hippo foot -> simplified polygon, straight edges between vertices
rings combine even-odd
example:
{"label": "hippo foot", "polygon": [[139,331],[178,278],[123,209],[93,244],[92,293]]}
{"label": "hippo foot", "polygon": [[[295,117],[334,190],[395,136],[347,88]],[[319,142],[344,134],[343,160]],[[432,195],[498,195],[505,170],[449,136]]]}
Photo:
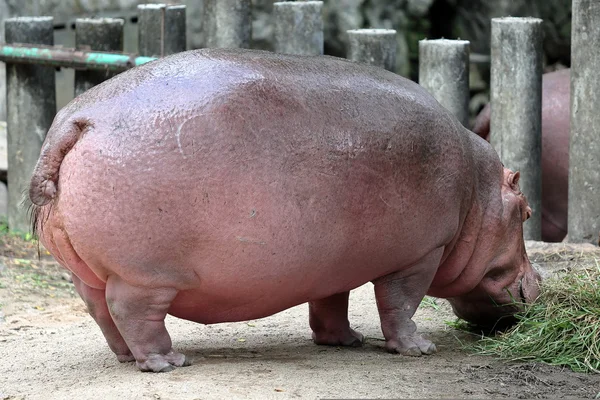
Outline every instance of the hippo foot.
{"label": "hippo foot", "polygon": [[117,360],[121,363],[125,363],[135,361],[135,357],[130,353],[126,354],[117,354]]}
{"label": "hippo foot", "polygon": [[420,356],[424,354],[429,355],[435,353],[437,350],[435,344],[418,334],[414,334],[406,336],[401,336],[395,340],[387,340],[385,346],[387,351],[393,353],[397,353],[408,356]]}
{"label": "hippo foot", "polygon": [[137,361],[136,363],[139,369],[143,372],[168,372],[173,370],[177,367],[182,367],[191,365],[191,363],[184,354],[183,354],[172,351],[165,355],[161,354],[150,354],[144,362]]}
{"label": "hippo foot", "polygon": [[346,329],[348,330],[330,332],[326,331],[320,332],[313,332],[312,337],[315,344],[320,345],[341,346],[358,347],[362,346],[364,339],[363,335],[350,328]]}

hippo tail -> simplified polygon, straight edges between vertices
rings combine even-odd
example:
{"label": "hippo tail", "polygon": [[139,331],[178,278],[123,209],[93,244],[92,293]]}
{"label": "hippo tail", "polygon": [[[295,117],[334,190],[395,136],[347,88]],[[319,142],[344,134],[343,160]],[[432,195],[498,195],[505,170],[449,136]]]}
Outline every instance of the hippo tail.
{"label": "hippo tail", "polygon": [[57,194],[57,188],[61,164],[67,154],[77,142],[88,125],[88,123],[79,121],[73,122],[66,122],[56,130],[52,131],[45,143],[41,151],[40,156],[32,174],[29,190],[29,198],[34,205],[43,206],[47,204],[55,198]]}
{"label": "hippo tail", "polygon": [[39,222],[41,207],[46,205],[55,199],[57,195],[57,191],[60,167],[64,158],[77,142],[90,123],[79,121],[65,121],[56,128],[52,128],[43,146],[37,163],[35,167],[31,178],[29,190],[29,199],[31,203],[28,209],[32,227],[32,231],[35,235],[40,227]]}

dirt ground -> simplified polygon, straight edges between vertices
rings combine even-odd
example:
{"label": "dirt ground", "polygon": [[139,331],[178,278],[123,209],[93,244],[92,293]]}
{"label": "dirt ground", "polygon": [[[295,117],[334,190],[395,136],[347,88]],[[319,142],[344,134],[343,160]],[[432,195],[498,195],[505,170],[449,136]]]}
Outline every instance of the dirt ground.
{"label": "dirt ground", "polygon": [[[67,273],[57,265],[43,249],[39,260],[36,245],[2,234],[0,242],[0,399],[47,399],[86,398],[128,399],[315,398],[600,398],[600,375],[575,373],[569,370],[533,363],[506,363],[493,358],[473,355],[462,348],[462,344],[475,340],[475,336],[449,328],[444,322],[456,320],[448,304],[441,299],[419,309],[415,319],[421,330],[437,343],[438,351],[436,355],[412,358],[385,353],[371,283],[352,291],[350,299],[350,322],[368,338],[362,348],[323,347],[312,344],[308,321],[308,306],[302,305],[262,320],[205,326],[169,317],[167,323],[175,348],[192,357],[193,365],[163,374],[139,373],[133,363],[119,364],[108,348],[97,326],[87,314],[83,303],[76,295]],[[581,257],[582,252],[599,252],[595,262],[600,259],[600,250],[587,250],[574,246],[528,243],[530,258],[548,273],[595,260],[589,257]]]}

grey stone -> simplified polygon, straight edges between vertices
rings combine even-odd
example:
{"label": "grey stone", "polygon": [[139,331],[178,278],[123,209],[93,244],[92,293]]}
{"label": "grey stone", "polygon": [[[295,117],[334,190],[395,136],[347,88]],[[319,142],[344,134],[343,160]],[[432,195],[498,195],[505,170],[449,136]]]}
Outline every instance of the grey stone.
{"label": "grey stone", "polygon": [[409,62],[410,58],[407,34],[410,18],[407,13],[405,0],[395,0],[393,1],[372,1],[364,5],[363,11],[365,19],[365,27],[382,29],[394,29],[397,31],[396,72],[401,75],[410,77],[411,67]]}
{"label": "grey stone", "polygon": [[274,51],[280,53],[286,54],[309,55],[322,55],[324,51],[323,22],[322,11],[323,1],[301,1],[299,2],[278,2],[274,3],[273,13],[274,33]]}
{"label": "grey stone", "polygon": [[467,128],[469,121],[469,59],[469,41],[460,40],[434,39],[436,40],[423,40],[419,42],[419,60],[420,64],[419,73],[419,83],[427,90]]}
{"label": "grey stone", "polygon": [[[8,174],[8,222],[11,230],[25,232],[29,231],[29,220],[25,207],[22,206],[23,194],[27,192],[31,175],[40,153],[42,143],[56,113],[55,92],[55,72],[53,68],[32,65],[16,64],[8,64],[7,69],[7,96],[9,100],[7,114],[7,129],[8,163],[10,167]],[[7,43],[27,43],[53,45],[53,22],[51,17],[39,17],[29,18],[21,17],[7,20],[5,24],[5,34]]]}
{"label": "grey stone", "polygon": [[180,52],[185,51],[187,42],[186,37],[185,26],[186,10],[184,5],[145,4],[137,6],[138,14],[138,51],[140,55],[151,57],[163,57]]}
{"label": "grey stone", "polygon": [[[81,48],[88,45],[92,50],[103,51],[123,51],[123,35],[124,21],[121,19],[110,19],[106,18],[98,19],[85,19],[76,19],[76,47]],[[76,96],[86,91],[92,87],[116,75],[105,71],[75,71],[74,91]]]}
{"label": "grey stone", "polygon": [[6,220],[8,212],[8,191],[7,186],[4,182],[0,182],[0,218],[2,218]]}
{"label": "grey stone", "polygon": [[396,31],[383,29],[357,29],[348,31],[349,45],[347,58],[351,60],[380,67],[391,71],[395,71],[396,55]]}
{"label": "grey stone", "polygon": [[595,0],[573,0],[573,49],[571,69],[571,126],[569,160],[569,193],[568,222],[569,242],[585,242],[600,245],[600,114],[597,107],[600,102],[600,78],[598,74],[598,65],[600,65],[600,50],[597,45],[600,41],[600,3]]}
{"label": "grey stone", "polygon": [[[347,50],[348,38],[346,33],[348,30],[365,28],[365,18],[362,9],[365,0],[340,0],[332,2],[324,2],[323,10],[324,22],[324,32],[326,45],[328,52],[336,55],[345,56]],[[380,28],[378,27],[369,27],[372,28]]]}
{"label": "grey stone", "polygon": [[205,0],[204,11],[205,35],[206,47],[217,48],[249,48],[251,43],[252,31],[252,25],[251,0]]}
{"label": "grey stone", "polygon": [[8,165],[7,156],[7,136],[6,121],[0,121],[0,173],[2,177],[1,181],[6,179],[6,173]]}
{"label": "grey stone", "polygon": [[203,46],[202,37],[202,33],[204,18],[204,14],[205,0],[186,0],[182,3],[186,5],[186,15],[187,37],[187,48],[190,49],[199,48]]}
{"label": "grey stone", "polygon": [[531,218],[522,226],[525,240],[541,240],[541,194],[542,190],[541,177],[541,121],[542,69],[542,20],[535,18],[515,18],[509,17],[492,19],[492,67],[491,102],[492,106],[491,121],[491,142],[506,168],[516,171],[520,171],[521,177],[519,184],[528,201],[533,212]]}

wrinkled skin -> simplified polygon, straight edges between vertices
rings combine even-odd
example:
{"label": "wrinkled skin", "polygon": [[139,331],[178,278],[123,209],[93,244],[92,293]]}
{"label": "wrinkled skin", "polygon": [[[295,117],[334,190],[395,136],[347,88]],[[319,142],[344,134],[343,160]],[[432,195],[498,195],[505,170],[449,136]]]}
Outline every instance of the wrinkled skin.
{"label": "wrinkled skin", "polygon": [[518,174],[504,169],[490,144],[465,129],[419,86],[390,72],[329,57],[291,57],[266,52],[235,50],[201,50],[174,55],[121,74],[78,97],[55,117],[31,181],[30,198],[37,206],[35,213],[40,239],[59,262],[73,272],[76,287],[120,361],[135,360],[142,371],[167,371],[189,362],[174,350],[163,320],[167,314],[204,324],[258,319],[308,301],[315,344],[358,346],[364,337],[351,328],[347,317],[349,291],[372,280],[387,350],[413,356],[435,352],[435,345],[417,333],[412,317],[425,293],[450,299],[457,314],[476,322],[490,324],[515,311],[511,298],[529,302],[537,296],[539,278],[526,257],[521,227],[530,210],[518,187]]}
{"label": "wrinkled skin", "polygon": [[[570,69],[564,69],[543,75],[542,98],[542,240],[549,242],[560,242],[566,237],[568,226],[568,178],[569,156],[570,108]],[[473,131],[489,141],[491,110],[489,103],[479,114],[474,124]]]}

